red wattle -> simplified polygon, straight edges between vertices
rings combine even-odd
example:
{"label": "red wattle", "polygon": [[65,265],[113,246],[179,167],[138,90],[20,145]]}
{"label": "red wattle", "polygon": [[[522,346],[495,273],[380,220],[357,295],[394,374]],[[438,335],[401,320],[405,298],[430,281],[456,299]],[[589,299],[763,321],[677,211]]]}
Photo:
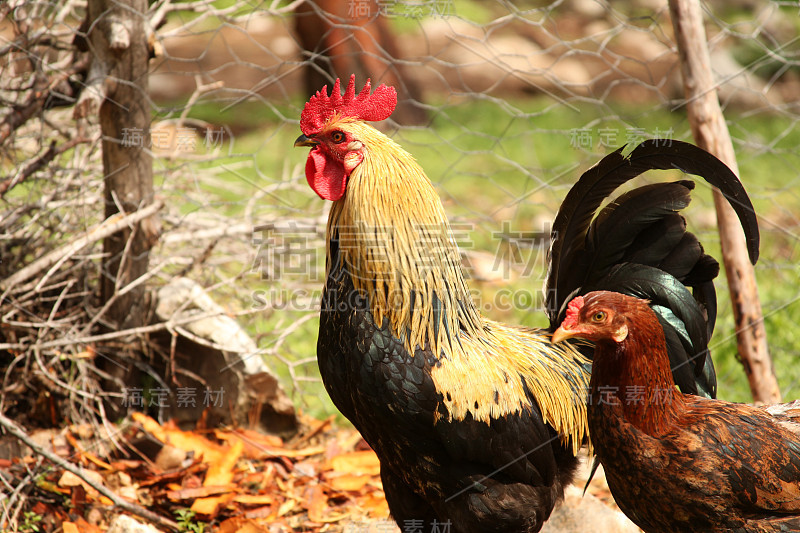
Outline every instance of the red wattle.
{"label": "red wattle", "polygon": [[320,147],[315,147],[311,151],[307,160],[306,167],[306,174],[307,180],[311,188],[322,198],[328,200],[335,201],[339,199],[344,195],[347,178],[347,174],[342,163],[326,155],[322,152]]}

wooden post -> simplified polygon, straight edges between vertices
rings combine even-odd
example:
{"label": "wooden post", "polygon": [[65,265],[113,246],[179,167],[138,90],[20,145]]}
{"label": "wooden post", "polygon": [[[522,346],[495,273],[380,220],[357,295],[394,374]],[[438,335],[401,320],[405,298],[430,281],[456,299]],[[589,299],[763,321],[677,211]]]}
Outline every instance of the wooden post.
{"label": "wooden post", "polygon": [[[749,262],[742,231],[736,216],[721,193],[715,189],[714,196],[723,256],[737,331],[738,349],[755,402],[778,403],[781,397],[769,352],[753,266]],[[731,138],[720,107],[710,65],[710,58],[699,0],[668,0],[679,53],[689,120],[695,141],[700,147],[715,155],[739,175]]]}

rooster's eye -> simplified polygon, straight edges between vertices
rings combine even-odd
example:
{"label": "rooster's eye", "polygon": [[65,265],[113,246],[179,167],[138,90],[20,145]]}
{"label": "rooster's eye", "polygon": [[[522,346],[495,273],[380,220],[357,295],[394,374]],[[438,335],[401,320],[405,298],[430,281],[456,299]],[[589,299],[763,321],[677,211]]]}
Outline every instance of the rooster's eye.
{"label": "rooster's eye", "polygon": [[594,322],[603,322],[606,318],[606,313],[602,311],[597,311],[590,319]]}
{"label": "rooster's eye", "polygon": [[335,143],[340,143],[344,141],[346,137],[345,136],[343,132],[339,131],[334,131],[331,135],[331,140]]}

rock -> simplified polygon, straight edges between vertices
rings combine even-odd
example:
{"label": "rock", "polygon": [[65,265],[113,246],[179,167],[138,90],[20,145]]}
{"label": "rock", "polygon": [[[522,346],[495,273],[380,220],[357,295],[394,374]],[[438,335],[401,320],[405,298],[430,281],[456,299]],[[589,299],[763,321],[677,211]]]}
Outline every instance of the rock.
{"label": "rock", "polygon": [[554,510],[551,516],[542,529],[540,533],[570,533],[579,531],[583,533],[641,533],[640,529],[634,524],[620,511],[612,509],[596,497],[588,493],[584,495],[583,490],[575,485],[572,485],[566,489],[564,502]]}
{"label": "rock", "polygon": [[591,473],[591,460],[582,456],[580,466],[576,474],[574,484],[566,488],[564,501],[555,509],[541,531],[541,533],[570,533],[578,531],[585,533],[638,533],[642,531],[620,511],[599,498],[595,494],[601,495],[605,498],[611,498],[610,493],[602,466],[598,467],[584,495],[584,488]]}
{"label": "rock", "polygon": [[117,515],[111,523],[106,533],[162,533],[160,530],[150,525],[142,523],[127,515]]}
{"label": "rock", "polygon": [[498,28],[487,29],[456,19],[434,18],[423,23],[423,31],[427,39],[403,40],[406,51],[412,59],[426,62],[426,68],[435,70],[439,76],[427,81],[425,87],[431,91],[431,84],[439,85],[443,79],[447,84],[442,89],[450,91],[481,92],[493,92],[500,87],[503,92],[547,92],[568,87],[571,92],[584,93],[591,78],[579,59],[566,56],[561,49],[555,50],[544,50],[531,39],[510,31],[493,31]]}
{"label": "rock", "polygon": [[154,460],[154,464],[162,471],[166,471],[180,468],[188,466],[186,463],[189,455],[186,451],[167,444],[165,444],[157,454]]}
{"label": "rock", "polygon": [[718,47],[711,50],[711,65],[717,85],[720,103],[723,107],[732,106],[742,109],[758,109],[771,107],[775,104],[783,103],[781,96],[778,91],[770,90],[765,82],[736,61],[732,55],[730,49]]}
{"label": "rock", "polygon": [[165,402],[170,416],[180,422],[197,421],[206,409],[207,424],[231,423],[231,413],[238,425],[276,433],[287,433],[295,430],[297,423],[294,407],[276,376],[264,361],[256,344],[235,320],[195,282],[187,278],[176,278],[158,291],[156,313],[159,320],[172,323],[172,330],[178,334],[175,364],[189,370],[201,379],[188,385],[186,375],[181,375],[183,394],[178,390],[174,400]]}

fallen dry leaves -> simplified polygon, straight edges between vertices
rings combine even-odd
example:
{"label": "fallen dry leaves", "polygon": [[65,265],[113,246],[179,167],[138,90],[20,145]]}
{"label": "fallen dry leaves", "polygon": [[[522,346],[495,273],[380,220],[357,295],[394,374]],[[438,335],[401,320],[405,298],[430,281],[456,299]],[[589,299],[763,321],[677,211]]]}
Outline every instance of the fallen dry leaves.
{"label": "fallen dry leaves", "polygon": [[[103,444],[108,441],[80,426],[40,432],[36,439],[40,444],[46,441],[51,451],[71,463],[83,466],[85,479],[32,456],[0,459],[0,478],[15,487],[36,472],[36,482],[27,491],[28,505],[25,510],[41,521],[35,523],[41,533],[106,533],[113,517],[122,512],[91,485],[102,485],[123,499],[179,523],[183,531],[191,533],[281,533],[286,532],[401,533],[401,529],[391,522],[380,478],[378,459],[354,429],[335,429],[331,420],[304,420],[304,430],[288,441],[246,429],[183,430],[170,422],[162,424],[143,414],[132,414],[133,424],[123,424],[115,438],[124,452],[111,453]],[[610,507],[615,508],[603,476],[597,475],[587,489]],[[579,477],[587,480],[590,468],[585,465]],[[7,531],[7,524],[0,523],[0,531]]]}
{"label": "fallen dry leaves", "polygon": [[[182,430],[170,422],[162,424],[143,414],[132,414],[133,426],[118,437],[127,453],[103,456],[85,435],[79,438],[70,427],[51,435],[51,444],[61,457],[84,467],[94,482],[102,484],[121,497],[179,522],[188,528],[203,526],[205,532],[248,533],[294,531],[399,532],[388,520],[388,510],[381,484],[377,456],[367,448],[355,430],[334,429],[330,421],[307,420],[305,432],[287,442],[279,438],[244,429],[219,429],[207,432]],[[54,467],[49,475],[42,476],[31,496],[32,511],[47,518],[42,531],[62,531],[66,533],[103,533],[115,512],[110,501],[77,476]],[[0,464],[0,474],[12,478],[21,474],[35,459],[25,456]]]}

